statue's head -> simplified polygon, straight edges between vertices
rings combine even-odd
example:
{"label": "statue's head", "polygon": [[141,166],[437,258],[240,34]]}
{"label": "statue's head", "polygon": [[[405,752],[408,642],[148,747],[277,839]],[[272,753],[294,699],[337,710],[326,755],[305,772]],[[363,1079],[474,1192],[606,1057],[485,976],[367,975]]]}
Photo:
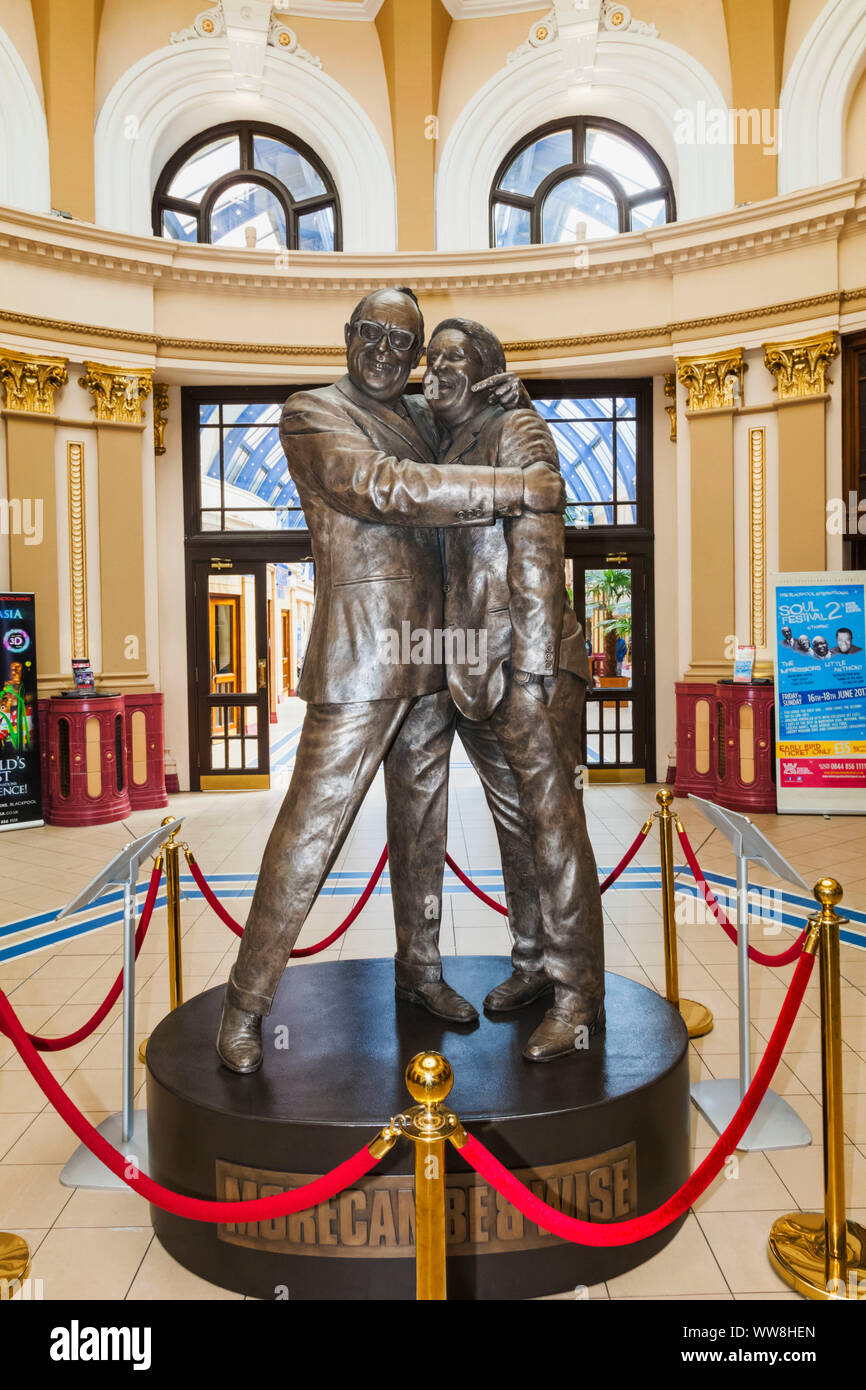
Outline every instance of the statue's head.
{"label": "statue's head", "polygon": [[412,370],[420,360],[424,346],[424,320],[417,300],[410,288],[399,287],[374,290],[355,307],[345,329],[348,374],[354,386],[377,401],[389,404],[396,401],[402,393]]}
{"label": "statue's head", "polygon": [[445,424],[453,427],[483,410],[487,403],[487,392],[472,392],[473,386],[491,376],[506,371],[505,353],[500,341],[490,330],[475,321],[461,318],[450,318],[438,324],[432,335],[427,351],[427,366],[423,381],[424,394],[434,412]]}

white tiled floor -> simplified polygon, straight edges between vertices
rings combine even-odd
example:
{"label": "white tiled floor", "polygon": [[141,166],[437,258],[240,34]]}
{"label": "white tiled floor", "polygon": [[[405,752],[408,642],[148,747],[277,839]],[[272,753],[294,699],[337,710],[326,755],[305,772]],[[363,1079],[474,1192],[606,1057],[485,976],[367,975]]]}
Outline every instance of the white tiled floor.
{"label": "white tiled floor", "polygon": [[[177,1299],[234,1298],[177,1266],[155,1241],[142,1200],[130,1193],[72,1191],[58,1184],[58,1174],[77,1142],[44,1100],[9,1043],[0,1039],[0,1227],[24,1234],[34,1252],[32,1278],[42,1278],[45,1298]],[[812,983],[775,1087],[786,1096],[816,1136],[810,1149],[740,1155],[735,1176],[721,1176],[698,1202],[674,1241],[654,1259],[590,1292],[601,1299],[796,1298],[771,1271],[765,1252],[768,1230],[776,1217],[799,1206],[814,1210],[822,1201],[817,983]],[[124,842],[156,824],[156,813],[136,813],[127,823],[76,831],[49,827],[0,836],[0,921],[9,922],[67,901]],[[111,927],[0,965],[0,982],[27,1028],[57,1035],[87,1021],[120,967],[119,926]],[[255,872],[286,782],[265,793],[182,795],[171,799],[171,811],[186,817],[184,832],[206,874]],[[710,1006],[717,1020],[712,1034],[691,1044],[693,1076],[725,1077],[737,1072],[735,951],[714,923],[700,920],[680,928],[680,989]],[[866,907],[866,829],[861,818],[769,817],[755,818],[809,882],[828,872],[841,879],[849,906]],[[849,1215],[862,1221],[866,1207],[866,953],[842,947]],[[657,989],[665,988],[658,893],[615,889],[605,896],[607,967]],[[120,1105],[119,1005],[87,1042],[45,1059],[68,1093],[95,1124]],[[598,861],[606,867],[616,863],[654,804],[655,787],[593,785],[586,793],[587,814]],[[449,850],[470,874],[498,866],[495,839],[480,787],[458,756],[452,776]],[[183,903],[186,996],[225,980],[238,944],[196,895]],[[507,954],[510,944],[505,921],[465,893],[446,897],[442,952]],[[137,972],[137,1029],[143,1038],[168,1009],[164,912],[159,912],[143,948]],[[392,955],[394,936],[388,893],[378,893],[346,935],[317,961]],[[369,870],[385,841],[384,796],[379,778],[339,859],[337,870]],[[777,1015],[792,969],[752,968],[753,1044],[759,1056]],[[299,945],[318,940],[346,914],[356,899],[327,893],[316,903]],[[715,834],[698,854],[706,871],[731,874],[730,852]],[[696,1164],[713,1144],[716,1135],[693,1109],[692,1136]],[[710,829],[693,805],[677,804],[697,849]],[[653,835],[634,862],[656,867],[658,847]],[[250,901],[222,894],[229,909],[242,921]],[[767,942],[767,950],[781,949],[786,936]]]}

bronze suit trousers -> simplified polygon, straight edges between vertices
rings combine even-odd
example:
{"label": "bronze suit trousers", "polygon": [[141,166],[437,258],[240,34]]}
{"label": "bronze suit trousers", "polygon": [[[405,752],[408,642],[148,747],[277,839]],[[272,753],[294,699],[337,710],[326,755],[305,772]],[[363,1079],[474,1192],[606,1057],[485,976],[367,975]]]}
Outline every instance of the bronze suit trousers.
{"label": "bronze suit trousers", "polygon": [[[432,948],[439,925],[438,907],[434,919],[423,914],[440,901],[447,826],[447,775],[451,743],[456,729],[482,783],[498,837],[512,940],[512,967],[525,974],[544,969],[557,985],[558,1002],[577,998],[584,1006],[600,1003],[604,992],[603,916],[598,892],[583,888],[597,883],[597,869],[585,822],[582,792],[575,787],[585,683],[564,670],[545,687],[518,686],[509,678],[504,697],[488,719],[477,723],[458,713],[444,692],[411,711],[385,763],[391,878],[397,936],[397,978],[407,983],[422,963],[429,960],[430,973],[419,978],[435,978]],[[409,826],[401,812],[413,788],[426,803],[422,842],[416,838],[419,819]]]}

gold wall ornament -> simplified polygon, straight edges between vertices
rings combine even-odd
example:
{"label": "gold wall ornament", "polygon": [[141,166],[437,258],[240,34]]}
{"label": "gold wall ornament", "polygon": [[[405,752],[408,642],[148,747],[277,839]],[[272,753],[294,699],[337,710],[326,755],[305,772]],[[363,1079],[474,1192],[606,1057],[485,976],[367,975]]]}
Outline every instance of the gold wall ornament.
{"label": "gold wall ornament", "polygon": [[676,376],[674,372],[664,374],[664,395],[672,400],[673,404],[664,407],[669,416],[670,422],[670,440],[675,443],[677,439],[677,416],[676,393]]}
{"label": "gold wall ornament", "polygon": [[5,407],[7,411],[50,415],[54,413],[54,394],[56,388],[64,386],[68,380],[67,359],[3,352],[0,356],[0,377],[5,389]]}
{"label": "gold wall ornament", "polygon": [[764,363],[774,377],[779,400],[807,397],[824,393],[828,384],[833,383],[826,373],[830,360],[838,354],[839,348],[835,333],[827,332],[798,340],[764,344]]}
{"label": "gold wall ornament", "polygon": [[110,367],[90,362],[84,362],[85,376],[79,379],[79,384],[91,392],[94,399],[93,410],[98,421],[126,424],[142,424],[142,404],[152,389],[152,371],[131,371],[122,367]]}
{"label": "gold wall ornament", "polygon": [[165,440],[165,432],[169,402],[169,386],[165,383],[153,383],[153,415],[154,451],[157,456],[164,455],[166,451]]}
{"label": "gold wall ornament", "polygon": [[678,379],[686,387],[688,394],[687,407],[691,412],[743,405],[743,376],[745,368],[743,348],[723,352],[692,357],[676,357]]}
{"label": "gold wall ornament", "polygon": [[84,443],[70,440],[67,444],[67,477],[68,499],[71,630],[72,657],[83,658],[88,654],[87,599],[86,580],[86,543]]}
{"label": "gold wall ornament", "polygon": [[766,427],[749,428],[748,435],[750,529],[749,581],[750,603],[750,643],[757,648],[766,645],[765,617],[766,561]]}

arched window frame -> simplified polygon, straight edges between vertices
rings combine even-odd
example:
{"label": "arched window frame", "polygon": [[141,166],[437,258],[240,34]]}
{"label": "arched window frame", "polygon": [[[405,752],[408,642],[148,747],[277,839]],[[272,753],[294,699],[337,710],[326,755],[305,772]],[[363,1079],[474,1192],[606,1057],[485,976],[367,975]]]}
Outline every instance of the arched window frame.
{"label": "arched window frame", "polygon": [[[551,190],[560,183],[574,177],[587,176],[597,179],[610,189],[617,206],[620,235],[631,231],[630,216],[633,208],[663,198],[666,206],[666,222],[676,221],[676,203],[672,180],[667,167],[650,144],[629,127],[604,117],[580,116],[568,119],[556,119],[536,128],[511,147],[497,169],[489,197],[489,245],[495,249],[495,211],[498,203],[530,212],[530,244],[542,244],[542,221],[544,202]],[[588,129],[603,129],[632,144],[648,160],[659,175],[658,184],[650,190],[627,196],[615,177],[601,165],[586,162],[586,137]],[[572,163],[558,167],[545,177],[531,197],[502,190],[499,184],[514,160],[526,149],[544,136],[570,129],[572,136]]]}
{"label": "arched window frame", "polygon": [[[334,251],[342,251],[342,226],[339,196],[329,170],[316,153],[304,142],[290,132],[278,126],[256,121],[234,121],[211,127],[193,137],[178,149],[165,165],[157,181],[152,202],[152,224],[154,235],[164,239],[162,220],[164,211],[177,211],[196,219],[198,243],[210,244],[210,225],[213,208],[220,195],[236,183],[255,183],[266,188],[274,195],[284,211],[286,223],[287,250],[299,250],[299,220],[301,216],[331,207],[334,214]],[[202,148],[224,136],[238,136],[240,156],[239,167],[215,180],[204,192],[198,203],[174,197],[167,192],[175,176],[187,161]],[[269,137],[288,145],[310,163],[325,185],[325,192],[300,201],[293,200],[287,188],[274,175],[254,167],[254,139],[256,135]]]}

